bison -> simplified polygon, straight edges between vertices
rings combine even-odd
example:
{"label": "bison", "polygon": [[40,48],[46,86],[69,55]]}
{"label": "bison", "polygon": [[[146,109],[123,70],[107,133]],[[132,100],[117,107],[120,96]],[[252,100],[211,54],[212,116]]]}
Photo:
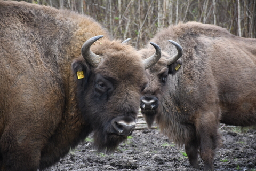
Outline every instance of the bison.
{"label": "bison", "polygon": [[[220,122],[231,125],[240,126],[250,126],[256,124],[256,39],[238,37],[229,33],[226,29],[217,26],[193,22],[187,23],[168,27],[160,32],[151,40],[158,44],[162,50],[162,57],[157,64],[148,70],[149,86],[143,91],[144,95],[141,99],[141,110],[144,115],[149,127],[155,119],[160,129],[160,130],[172,140],[179,145],[185,144],[185,149],[190,163],[193,167],[198,168],[198,151],[204,162],[204,170],[213,170],[213,166],[214,152],[220,143],[220,136],[218,129]],[[145,56],[153,53],[150,47],[141,50],[141,53]],[[179,43],[171,42],[171,43],[167,40],[173,40]]]}
{"label": "bison", "polygon": [[152,43],[156,49],[156,54],[143,60],[137,50],[116,40],[110,40],[107,31],[101,27],[98,23],[89,17],[72,12],[23,2],[0,2],[0,73],[1,77],[0,84],[0,170],[17,171],[31,171],[48,167],[56,162],[93,131],[95,147],[100,150],[109,151],[113,150],[132,133],[137,115],[141,93],[147,84],[146,69],[154,65],[161,56],[159,47]]}

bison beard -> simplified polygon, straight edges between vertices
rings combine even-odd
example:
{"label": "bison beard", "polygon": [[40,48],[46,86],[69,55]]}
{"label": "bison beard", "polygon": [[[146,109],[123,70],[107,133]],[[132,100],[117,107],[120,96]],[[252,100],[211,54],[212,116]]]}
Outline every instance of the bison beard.
{"label": "bison beard", "polygon": [[104,134],[100,131],[95,131],[93,136],[94,138],[94,147],[99,150],[97,151],[107,152],[111,152],[116,149],[116,148],[118,145],[119,144],[127,139],[127,137],[123,135],[109,134]]}
{"label": "bison beard", "polygon": [[49,7],[21,2],[0,2],[0,111],[0,170],[21,171],[43,169],[52,165],[65,155],[89,134],[94,132],[94,139],[97,149],[111,151],[130,134],[134,128],[137,115],[139,99],[143,89],[147,83],[146,73],[145,69],[152,67],[161,57],[161,50],[156,44],[152,44],[156,50],[155,55],[143,60],[137,50],[119,41],[111,41],[106,31],[95,21],[89,17],[65,10],[59,10]]}
{"label": "bison beard", "polygon": [[[194,168],[199,168],[198,161],[198,152],[204,163],[204,170],[213,170],[213,164],[215,151],[220,143],[220,136],[218,129],[220,122],[227,124],[239,126],[250,126],[256,124],[256,76],[256,39],[244,38],[232,35],[225,29],[213,25],[203,24],[195,22],[189,22],[167,28],[158,33],[151,41],[156,42],[162,49],[162,57],[155,66],[147,70],[149,81],[148,87],[144,91],[144,97],[150,97],[155,96],[158,100],[159,104],[158,108],[151,112],[144,110],[142,103],[140,106],[149,126],[152,124],[152,119],[154,117],[162,133],[166,134],[173,141],[179,145],[185,144],[185,149],[190,163]],[[171,41],[172,45],[168,40],[175,40],[179,42],[183,49],[183,53],[182,58],[180,52],[175,56],[176,50],[181,51],[181,47]],[[146,56],[151,54],[153,50],[149,47],[141,50],[141,53]],[[146,102],[147,104],[152,100],[149,98]],[[156,111],[155,116],[151,114]]]}

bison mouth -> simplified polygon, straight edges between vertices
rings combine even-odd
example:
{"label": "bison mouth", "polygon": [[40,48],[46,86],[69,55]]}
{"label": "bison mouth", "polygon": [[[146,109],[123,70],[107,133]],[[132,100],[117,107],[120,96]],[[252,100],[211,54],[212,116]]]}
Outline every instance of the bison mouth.
{"label": "bison mouth", "polygon": [[141,109],[141,113],[144,115],[156,115],[157,111],[156,109],[151,109],[153,110],[149,109],[150,110]]}
{"label": "bison mouth", "polygon": [[151,129],[152,124],[153,125],[157,112],[157,110],[145,110],[141,109],[141,113],[142,113],[145,119],[149,129],[150,127]]}
{"label": "bison mouth", "polygon": [[101,132],[95,132],[94,135],[94,146],[98,151],[103,152],[107,152],[105,153],[112,152],[117,148],[117,147],[120,143],[124,142],[127,138],[127,136],[125,135],[121,135],[113,133],[102,134]]}
{"label": "bison mouth", "polygon": [[119,144],[126,140],[128,135],[129,137],[132,133],[135,127],[135,122],[133,118],[127,117],[116,117],[109,122],[105,128],[96,130],[94,133],[94,144],[96,148],[100,151],[110,152],[115,150]]}

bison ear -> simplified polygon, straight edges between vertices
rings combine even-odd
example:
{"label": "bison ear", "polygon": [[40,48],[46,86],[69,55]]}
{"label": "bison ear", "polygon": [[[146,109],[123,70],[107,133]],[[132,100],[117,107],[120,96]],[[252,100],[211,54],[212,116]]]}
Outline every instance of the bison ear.
{"label": "bison ear", "polygon": [[168,65],[169,70],[168,74],[169,74],[173,75],[177,73],[180,68],[182,64],[182,62],[180,58],[179,60],[178,60],[170,65]]}
{"label": "bison ear", "polygon": [[90,73],[90,69],[88,65],[85,63],[84,59],[80,58],[82,59],[78,59],[74,60],[74,61],[71,66],[75,78],[74,78],[80,86],[85,87],[86,83],[87,84],[89,77]]}

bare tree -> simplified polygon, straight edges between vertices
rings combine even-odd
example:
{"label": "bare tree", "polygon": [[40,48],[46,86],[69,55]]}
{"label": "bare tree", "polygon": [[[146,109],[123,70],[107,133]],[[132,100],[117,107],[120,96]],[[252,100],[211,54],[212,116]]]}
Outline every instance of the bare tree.
{"label": "bare tree", "polygon": [[217,25],[216,16],[216,4],[215,0],[212,0],[213,8],[213,9],[214,23],[212,24]]}
{"label": "bare tree", "polygon": [[158,0],[158,30],[164,27],[162,26],[164,25],[163,22],[163,0]]}
{"label": "bare tree", "polygon": [[113,22],[112,9],[112,0],[107,0],[109,1],[108,4],[109,8],[107,9],[109,9],[108,14],[109,12],[109,23],[110,33],[113,37]]}
{"label": "bare tree", "polygon": [[250,37],[252,38],[256,35],[255,32],[256,32],[255,27],[256,13],[256,9],[255,11],[256,6],[256,2],[255,1],[252,1],[251,5],[250,3],[250,16],[251,20],[249,32],[250,33]]}
{"label": "bare tree", "polygon": [[81,3],[81,7],[80,10],[83,15],[84,13],[84,0],[81,0],[80,5]]}
{"label": "bare tree", "polygon": [[187,3],[186,8],[185,15],[183,19],[183,21],[186,21],[187,16],[189,9],[191,1],[192,0],[188,0]]}
{"label": "bare tree", "polygon": [[237,0],[237,4],[238,14],[238,35],[241,36],[242,36],[241,27],[241,13],[240,0]]}
{"label": "bare tree", "polygon": [[122,19],[121,21],[122,17],[122,0],[118,0],[118,22],[119,26],[118,26],[121,34],[122,32],[122,28],[121,23],[122,25]]}
{"label": "bare tree", "polygon": [[[127,38],[127,34],[129,30],[130,24],[132,19],[131,14],[132,16],[132,10],[128,10],[130,11],[130,14],[128,15],[127,22],[125,29],[124,36],[123,38],[126,39]],[[133,6],[133,1],[135,0],[130,0],[130,1],[126,8],[125,12],[128,11],[127,9],[132,7],[130,6]]]}
{"label": "bare tree", "polygon": [[63,9],[64,5],[64,4],[63,0],[61,0],[59,1],[60,5],[60,9]]}
{"label": "bare tree", "polygon": [[177,26],[179,19],[179,0],[177,0],[176,7],[176,22],[175,22]]}
{"label": "bare tree", "polygon": [[167,25],[171,25],[173,22],[172,23],[173,18],[172,11],[173,13],[173,8],[172,10],[173,6],[173,1],[171,0],[167,0],[166,2],[167,14],[169,19],[167,23],[169,24]]}
{"label": "bare tree", "polygon": [[197,2],[198,6],[198,17],[199,15],[198,21],[201,22],[202,20],[202,0],[198,0],[198,4]]}
{"label": "bare tree", "polygon": [[204,2],[203,11],[203,23],[206,23],[207,15],[208,4],[209,0],[207,0]]}
{"label": "bare tree", "polygon": [[181,19],[183,22],[192,21],[197,21],[209,24],[212,24],[227,28],[232,34],[248,37],[256,37],[256,0],[175,0],[115,0],[117,1],[111,0],[23,0],[27,2],[51,6],[60,9],[69,9],[80,13],[89,15],[100,23],[109,30],[110,34],[115,38],[125,39],[129,37],[133,39],[130,42],[134,47],[139,48],[146,43],[149,39],[153,37],[159,29],[166,27],[172,24],[177,24]]}

